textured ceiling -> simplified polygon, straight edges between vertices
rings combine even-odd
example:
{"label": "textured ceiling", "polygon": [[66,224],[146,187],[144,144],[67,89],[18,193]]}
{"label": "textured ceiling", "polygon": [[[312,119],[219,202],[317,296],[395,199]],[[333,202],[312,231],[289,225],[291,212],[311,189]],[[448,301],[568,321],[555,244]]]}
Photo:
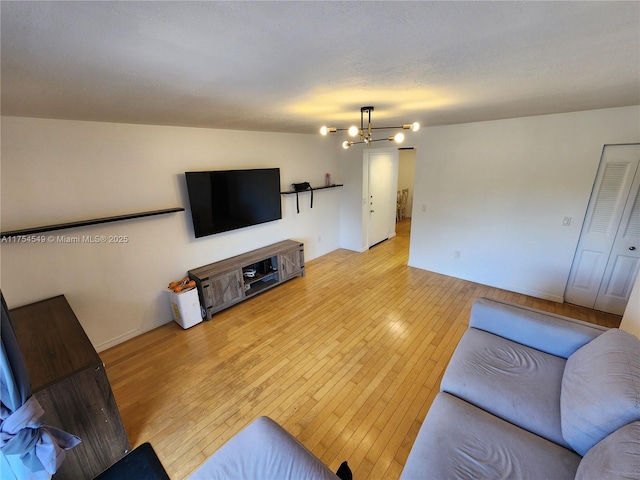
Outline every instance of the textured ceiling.
{"label": "textured ceiling", "polygon": [[312,133],[322,124],[341,126],[359,122],[359,106],[375,105],[373,120],[379,125],[419,120],[423,125],[437,125],[640,104],[640,2],[144,2],[1,2],[0,7],[1,25],[1,106],[3,115],[253,130]]}

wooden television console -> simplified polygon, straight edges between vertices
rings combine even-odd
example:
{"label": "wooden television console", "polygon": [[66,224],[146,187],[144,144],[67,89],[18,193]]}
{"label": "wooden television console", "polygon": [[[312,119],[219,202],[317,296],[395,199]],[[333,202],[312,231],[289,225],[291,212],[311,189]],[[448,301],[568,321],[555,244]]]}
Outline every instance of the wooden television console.
{"label": "wooden television console", "polygon": [[201,302],[206,311],[206,319],[210,320],[213,314],[276,286],[295,277],[304,277],[304,244],[293,240],[285,240],[277,243],[197,268],[189,271],[189,277],[196,282]]}
{"label": "wooden television console", "polygon": [[191,270],[187,273],[196,283],[199,295],[206,311],[206,319],[211,319],[213,314],[293,278],[305,275],[304,252],[304,244],[293,240],[286,240],[265,247]]}

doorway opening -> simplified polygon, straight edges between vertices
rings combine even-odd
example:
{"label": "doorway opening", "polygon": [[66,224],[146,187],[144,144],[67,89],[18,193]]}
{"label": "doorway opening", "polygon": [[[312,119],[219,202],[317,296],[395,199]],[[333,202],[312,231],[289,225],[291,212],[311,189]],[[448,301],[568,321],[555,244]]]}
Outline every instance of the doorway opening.
{"label": "doorway opening", "polygon": [[396,216],[396,229],[397,235],[405,235],[410,236],[411,224],[411,220],[413,205],[415,178],[416,151],[415,147],[403,147],[398,149],[399,155],[397,193]]}
{"label": "doorway opening", "polygon": [[363,204],[363,220],[366,249],[371,248],[390,238],[400,235],[410,238],[411,218],[415,178],[416,150],[413,146],[406,148],[392,148],[366,149],[363,155],[363,189],[364,193]]}

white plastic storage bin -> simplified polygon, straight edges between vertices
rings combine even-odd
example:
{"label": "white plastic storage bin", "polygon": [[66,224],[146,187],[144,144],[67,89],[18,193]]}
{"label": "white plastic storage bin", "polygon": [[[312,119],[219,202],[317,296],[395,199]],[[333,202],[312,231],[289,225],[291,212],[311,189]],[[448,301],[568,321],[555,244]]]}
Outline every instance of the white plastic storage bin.
{"label": "white plastic storage bin", "polygon": [[178,293],[168,289],[167,292],[169,296],[174,320],[183,328],[186,329],[202,322],[201,310],[197,290],[195,287],[190,290]]}

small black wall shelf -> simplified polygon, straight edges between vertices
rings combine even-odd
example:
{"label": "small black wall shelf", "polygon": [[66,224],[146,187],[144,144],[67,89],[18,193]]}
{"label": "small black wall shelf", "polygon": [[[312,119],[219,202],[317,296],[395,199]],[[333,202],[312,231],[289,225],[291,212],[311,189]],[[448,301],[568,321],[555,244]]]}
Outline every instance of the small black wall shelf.
{"label": "small black wall shelf", "polygon": [[87,226],[125,220],[145,217],[170,213],[184,211],[183,207],[177,207],[165,209],[143,212],[107,217],[93,219],[66,223],[53,225],[43,226],[19,230],[0,232],[0,238],[7,238],[23,236],[34,235],[46,232]]}
{"label": "small black wall shelf", "polygon": [[[343,184],[332,184],[334,185],[317,187],[312,187],[313,191],[324,189],[334,188],[343,186]],[[280,192],[282,196],[283,195],[286,195],[298,193],[310,192],[312,190],[308,189],[310,190],[304,190],[297,192],[295,190],[285,191]]]}

